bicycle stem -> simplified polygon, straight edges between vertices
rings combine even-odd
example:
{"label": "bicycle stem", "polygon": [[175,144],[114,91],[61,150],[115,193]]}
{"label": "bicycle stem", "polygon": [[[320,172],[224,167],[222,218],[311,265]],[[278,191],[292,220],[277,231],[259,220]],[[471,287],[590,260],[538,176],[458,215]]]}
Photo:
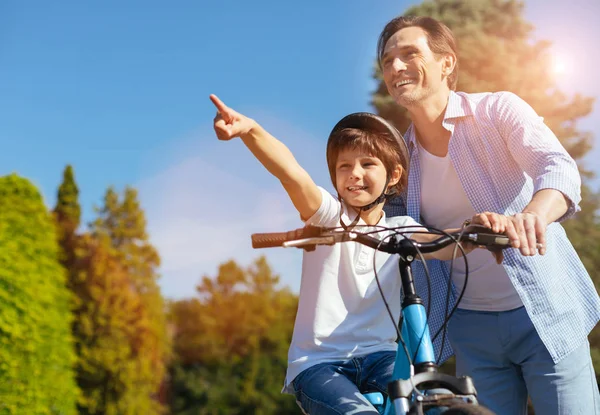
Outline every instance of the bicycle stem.
{"label": "bicycle stem", "polygon": [[[427,315],[422,298],[417,293],[412,271],[411,266],[417,255],[417,248],[413,242],[408,239],[402,239],[396,242],[402,255],[399,255],[399,269],[404,297],[401,307],[404,318],[402,322],[401,332],[403,338],[409,345],[408,349],[414,352],[414,360],[413,364],[415,373],[432,372],[437,372],[437,366],[435,363],[435,354],[427,321]],[[397,375],[405,370],[399,369]],[[412,361],[413,355],[409,358]],[[400,367],[404,365],[397,365]]]}

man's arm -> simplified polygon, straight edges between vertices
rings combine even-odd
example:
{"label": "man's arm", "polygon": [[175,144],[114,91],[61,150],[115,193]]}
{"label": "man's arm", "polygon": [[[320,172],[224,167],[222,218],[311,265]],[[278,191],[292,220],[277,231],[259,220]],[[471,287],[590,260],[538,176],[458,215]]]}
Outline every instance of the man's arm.
{"label": "man's arm", "polygon": [[507,232],[507,236],[512,240],[516,241],[516,247],[520,248],[523,255],[535,255],[537,250],[543,256],[546,251],[546,246],[545,231],[548,224],[557,220],[565,215],[569,207],[569,201],[560,191],[553,189],[543,189],[535,193],[530,203],[524,208],[522,212],[511,217],[514,228],[511,232]]}
{"label": "man's arm", "polygon": [[581,179],[575,162],[566,151],[552,131],[543,123],[543,119],[522,99],[511,93],[501,93],[495,108],[497,128],[506,141],[512,156],[519,165],[533,180],[534,194],[531,200],[521,213],[516,214],[511,217],[514,227],[514,232],[507,232],[507,236],[516,241],[523,255],[534,255],[538,251],[544,255],[546,244],[545,236],[547,224],[556,221],[561,221],[573,215],[579,208]]}
{"label": "man's arm", "polygon": [[214,128],[218,138],[222,140],[229,140],[235,137],[239,137],[261,164],[272,174],[279,179],[299,213],[302,219],[308,219],[317,211],[321,204],[322,195],[319,189],[310,176],[299,164],[289,149],[281,142],[266,131],[255,121],[229,108],[216,95],[211,95],[210,99],[217,108],[218,112],[214,122]]}

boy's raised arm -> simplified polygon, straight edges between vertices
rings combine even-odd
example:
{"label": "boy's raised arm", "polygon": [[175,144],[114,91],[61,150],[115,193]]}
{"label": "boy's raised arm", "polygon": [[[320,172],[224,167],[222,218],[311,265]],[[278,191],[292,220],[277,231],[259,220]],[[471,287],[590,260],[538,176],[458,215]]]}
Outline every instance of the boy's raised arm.
{"label": "boy's raised arm", "polygon": [[217,109],[217,114],[214,120],[214,129],[217,136],[220,140],[229,140],[236,137],[240,137],[244,143],[253,154],[269,172],[279,179],[299,213],[302,219],[309,219],[321,205],[322,197],[320,190],[309,175],[298,163],[289,149],[281,142],[266,131],[255,121],[239,113],[228,107],[215,95],[210,95],[211,100]]}

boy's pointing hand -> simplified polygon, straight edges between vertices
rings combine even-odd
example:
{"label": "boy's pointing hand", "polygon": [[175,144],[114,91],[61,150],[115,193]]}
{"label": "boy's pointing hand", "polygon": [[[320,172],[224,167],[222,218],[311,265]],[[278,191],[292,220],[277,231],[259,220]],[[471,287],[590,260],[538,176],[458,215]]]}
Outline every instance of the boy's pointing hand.
{"label": "boy's pointing hand", "polygon": [[214,119],[213,126],[218,139],[223,140],[229,140],[236,137],[242,137],[250,132],[254,124],[253,120],[239,113],[228,107],[215,95],[211,94],[209,98],[213,103],[217,109],[217,114]]}

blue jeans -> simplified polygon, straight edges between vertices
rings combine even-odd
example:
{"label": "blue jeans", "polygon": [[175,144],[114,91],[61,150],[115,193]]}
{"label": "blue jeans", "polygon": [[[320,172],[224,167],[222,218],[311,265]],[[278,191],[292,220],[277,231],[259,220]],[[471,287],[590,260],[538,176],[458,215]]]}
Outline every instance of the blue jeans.
{"label": "blue jeans", "polygon": [[358,357],[343,361],[318,364],[301,372],[292,382],[298,404],[304,412],[311,415],[332,414],[350,414],[357,415],[368,414],[373,415],[379,412],[363,397],[361,393],[372,392],[380,392],[387,396],[387,384],[391,380],[396,354],[395,352],[377,352],[369,355]]}
{"label": "blue jeans", "polygon": [[524,307],[503,312],[483,312],[458,309],[450,321],[448,335],[456,356],[456,365],[457,375],[468,375],[473,378],[480,403],[487,407],[499,415],[513,415],[526,414],[527,398],[531,398],[536,414],[551,415],[600,414],[600,397],[590,354],[589,342],[586,340],[575,350],[555,364],[537,333]]}

